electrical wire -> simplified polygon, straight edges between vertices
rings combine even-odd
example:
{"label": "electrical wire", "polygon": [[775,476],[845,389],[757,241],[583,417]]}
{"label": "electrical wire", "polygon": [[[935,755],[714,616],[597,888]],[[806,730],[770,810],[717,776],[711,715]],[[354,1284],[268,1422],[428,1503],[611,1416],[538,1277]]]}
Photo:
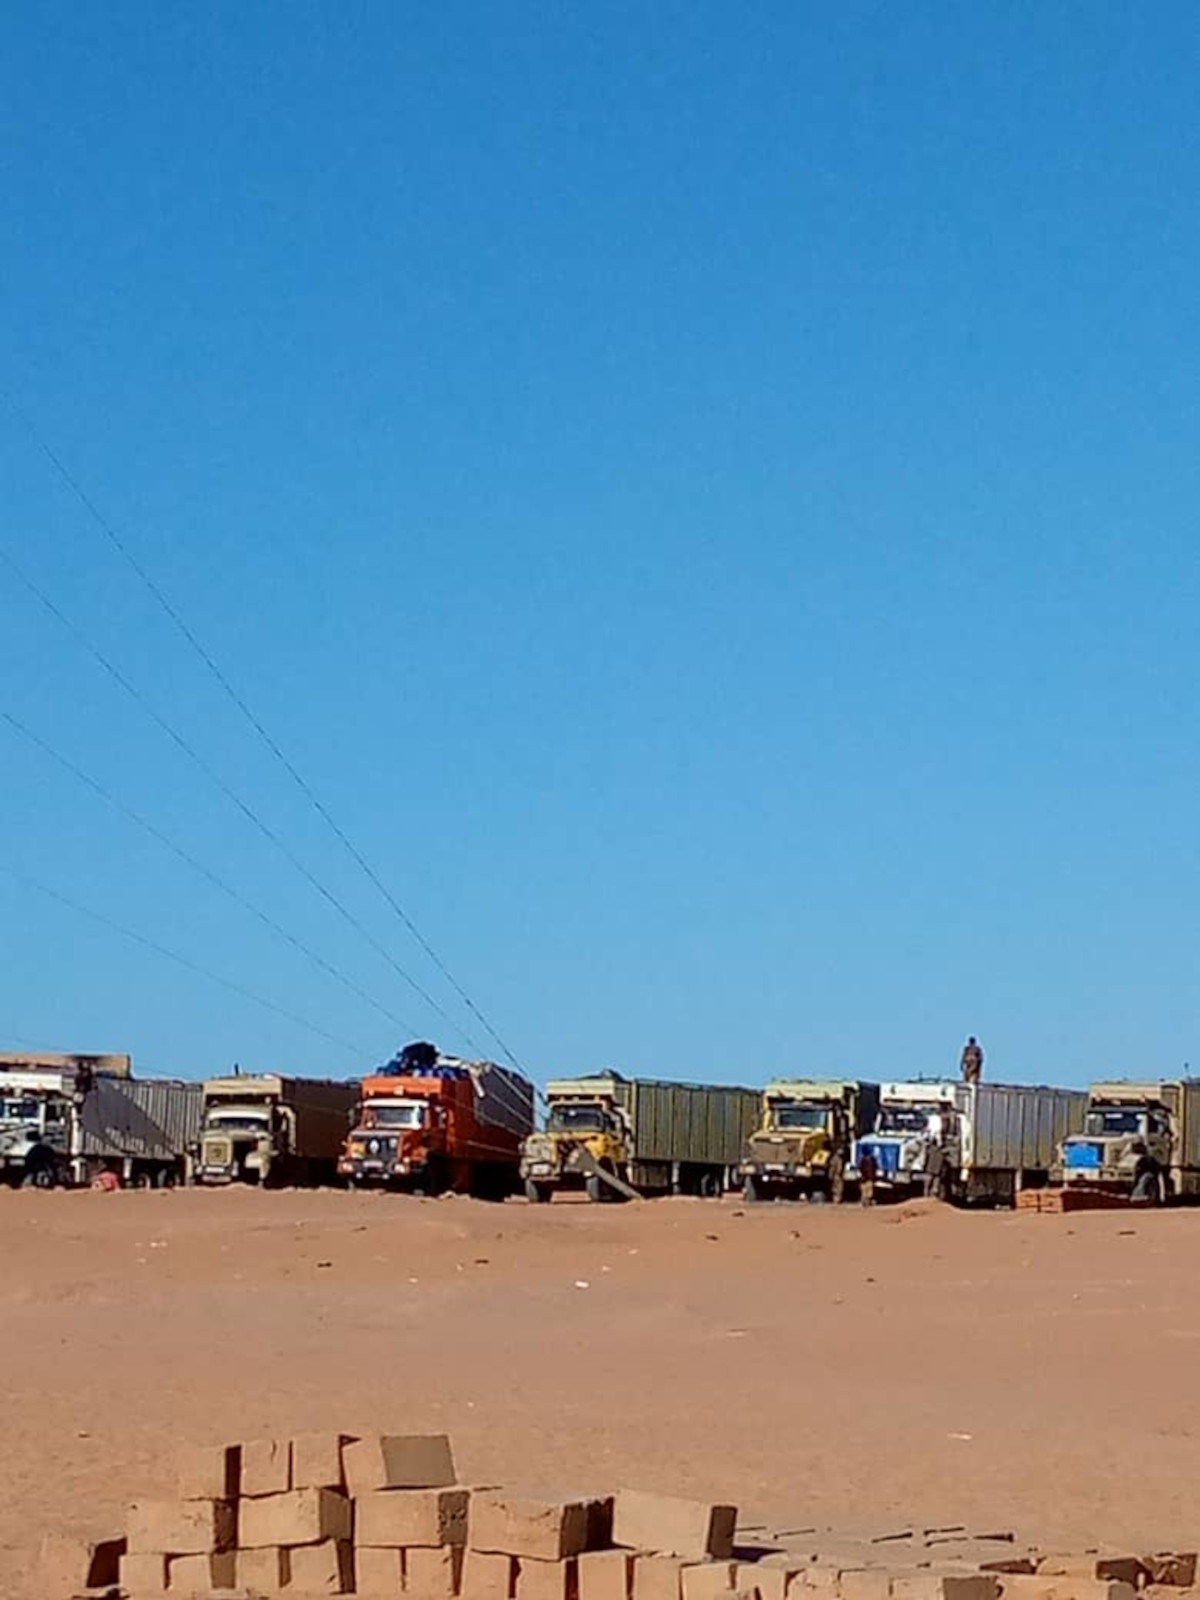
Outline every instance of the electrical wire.
{"label": "electrical wire", "polygon": [[[70,490],[116,552],[132,570],[225,693],[346,850],[467,1009],[492,1038],[512,1065],[528,1077],[528,1073],[509,1045],[444,962],[409,915],[274,738],[157,581],[141,563],[35,423],[7,390],[0,389],[6,404],[65,486]],[[481,1049],[464,1030],[459,1029],[474,1049]],[[457,1026],[436,1004],[436,1013]]]}
{"label": "electrical wire", "polygon": [[143,815],[127,805],[87,772],[55,748],[8,710],[0,709],[0,719],[122,815],[142,829],[207,881],[256,918],[273,933],[301,953],[311,962],[406,1033],[413,1034],[412,1024],[396,1014],[218,875]]}
{"label": "electrical wire", "polygon": [[20,871],[7,862],[0,861],[0,871],[21,885],[34,891],[70,910],[120,934],[127,939],[220,986],[280,1016],[330,1043],[348,1050],[359,1060],[366,1054],[361,1046],[328,1031],[318,1025],[236,982],[213,971],[108,916],[74,900],[36,878]]}

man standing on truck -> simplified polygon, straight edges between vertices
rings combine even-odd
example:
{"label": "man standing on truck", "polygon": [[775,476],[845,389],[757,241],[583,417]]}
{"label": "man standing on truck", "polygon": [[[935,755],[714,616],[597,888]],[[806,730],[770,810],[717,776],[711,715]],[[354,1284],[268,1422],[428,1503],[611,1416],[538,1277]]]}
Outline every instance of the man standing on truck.
{"label": "man standing on truck", "polygon": [[981,1079],[985,1054],[974,1036],[970,1036],[962,1051],[961,1062],[961,1069],[963,1081],[968,1084],[978,1083]]}

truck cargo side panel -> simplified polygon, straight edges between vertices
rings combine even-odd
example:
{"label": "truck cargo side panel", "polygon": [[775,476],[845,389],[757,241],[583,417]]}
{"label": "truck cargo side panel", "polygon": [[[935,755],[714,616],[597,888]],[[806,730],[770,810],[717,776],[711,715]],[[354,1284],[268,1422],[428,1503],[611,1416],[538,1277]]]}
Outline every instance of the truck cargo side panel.
{"label": "truck cargo side panel", "polygon": [[757,1124],[760,1098],[757,1092],[729,1086],[704,1086],[634,1079],[629,1100],[634,1126],[634,1157],[639,1161],[680,1163],[732,1168],[740,1162],[745,1142]]}
{"label": "truck cargo side panel", "polygon": [[157,1080],[98,1078],[83,1105],[81,1121],[83,1155],[103,1159],[128,1158],[168,1163],[181,1158],[190,1146],[199,1142],[203,1108],[202,1086],[198,1083]]}
{"label": "truck cargo side panel", "polygon": [[1058,1146],[1063,1138],[1082,1129],[1086,1102],[1085,1093],[1037,1087],[979,1084],[974,1091],[973,1137],[969,1163],[973,1168],[1016,1172],[1023,1170],[1048,1171],[1055,1165]]}
{"label": "truck cargo side panel", "polygon": [[1182,1164],[1185,1169],[1200,1171],[1200,1081],[1188,1081],[1182,1085],[1181,1102],[1179,1114],[1181,1130]]}

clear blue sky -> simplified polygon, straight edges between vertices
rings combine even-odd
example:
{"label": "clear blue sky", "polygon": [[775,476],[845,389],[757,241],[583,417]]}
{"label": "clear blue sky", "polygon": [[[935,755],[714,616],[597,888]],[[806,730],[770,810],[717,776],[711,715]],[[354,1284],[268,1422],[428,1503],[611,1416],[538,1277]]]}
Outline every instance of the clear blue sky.
{"label": "clear blue sky", "polygon": [[[596,1066],[749,1082],[792,1069],[886,1075],[952,1069],[967,1031],[981,1035],[993,1077],[1062,1079],[1200,1065],[1197,905],[1200,158],[1195,119],[1200,23],[1186,4],[508,4],[18,4],[8,10],[0,103],[3,381],[175,601],[474,997],[539,1076]],[[330,1044],[0,876],[2,1039],[133,1052],[141,1070],[198,1073],[227,1065],[346,1072],[391,1054],[406,1032],[344,990],[1,725],[0,860],[312,1020],[355,1048]],[[428,1037],[465,1048],[0,567],[0,702]],[[0,408],[3,545],[450,1012],[458,1003],[244,725],[7,411]]]}

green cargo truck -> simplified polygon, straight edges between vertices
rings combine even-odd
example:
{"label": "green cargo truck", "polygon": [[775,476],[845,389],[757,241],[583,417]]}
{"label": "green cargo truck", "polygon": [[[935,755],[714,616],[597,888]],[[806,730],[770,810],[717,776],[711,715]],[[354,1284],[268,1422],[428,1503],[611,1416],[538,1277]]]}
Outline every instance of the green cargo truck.
{"label": "green cargo truck", "polygon": [[520,1171],[530,1200],[547,1202],[558,1189],[585,1189],[591,1199],[667,1194],[718,1195],[735,1184],[746,1139],[757,1121],[760,1092],[736,1086],[691,1084],[628,1078],[613,1071],[547,1084],[547,1127],[525,1140]]}

